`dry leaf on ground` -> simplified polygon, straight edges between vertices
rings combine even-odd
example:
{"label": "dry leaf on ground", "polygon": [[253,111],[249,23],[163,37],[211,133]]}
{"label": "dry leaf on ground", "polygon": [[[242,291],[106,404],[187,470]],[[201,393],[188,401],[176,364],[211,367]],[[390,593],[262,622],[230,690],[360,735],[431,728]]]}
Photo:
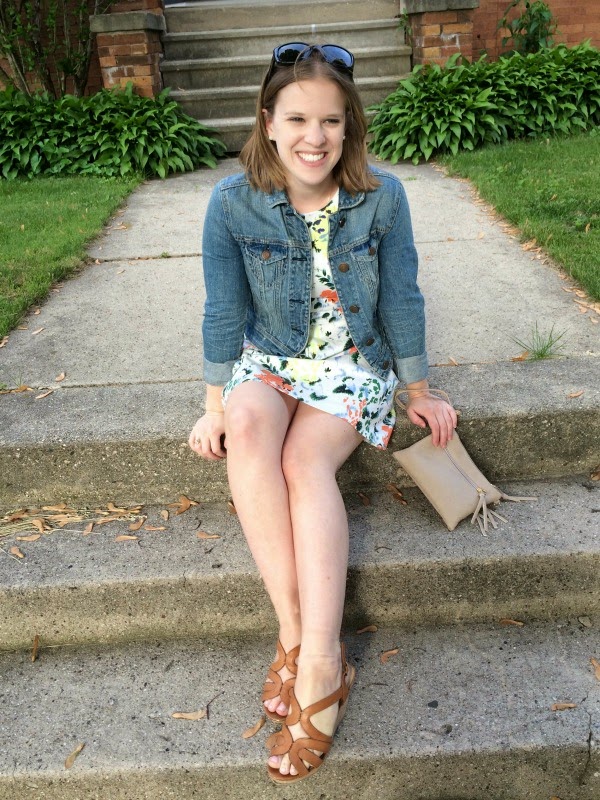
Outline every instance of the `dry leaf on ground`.
{"label": "dry leaf on ground", "polygon": [[12,546],[10,549],[10,553],[20,559],[25,558],[25,556],[20,549],[16,546]]}
{"label": "dry leaf on ground", "polygon": [[551,711],[561,711],[576,708],[578,704],[572,703],[556,703],[551,706]]}
{"label": "dry leaf on ground", "polygon": [[383,652],[380,655],[380,662],[385,665],[389,659],[393,656],[399,653],[399,648],[394,648]]}
{"label": "dry leaf on ground", "polygon": [[47,389],[47,390],[39,394],[35,397],[35,401],[36,400],[42,399],[48,396],[54,392],[54,389]]}
{"label": "dry leaf on ground", "polygon": [[164,521],[168,521],[169,519],[169,511],[166,509],[164,509],[160,511],[160,516]]}
{"label": "dry leaf on ground", "polygon": [[590,475],[591,480],[595,481],[599,481],[600,479],[600,465],[594,469]]}
{"label": "dry leaf on ground", "polygon": [[138,540],[139,538],[138,536],[132,535],[123,534],[116,537],[114,541],[116,542],[131,541]]}
{"label": "dry leaf on ground", "polygon": [[403,497],[402,493],[395,484],[386,484],[386,489],[391,493],[393,497],[397,500],[403,505],[407,505],[407,501]]}
{"label": "dry leaf on ground", "polygon": [[66,377],[66,373],[63,371],[56,377],[55,378],[55,382],[59,382],[63,381]]}
{"label": "dry leaf on ground", "polygon": [[37,633],[34,637],[34,638],[31,656],[31,662],[35,662],[38,656],[39,642],[39,636]]}
{"label": "dry leaf on ground", "polygon": [[520,627],[524,627],[525,623],[521,621],[507,618],[503,618],[499,620],[499,623],[503,625],[510,625]]}
{"label": "dry leaf on ground", "polygon": [[84,528],[83,535],[89,535],[92,531],[94,526],[94,522],[91,522]]}
{"label": "dry leaf on ground", "polygon": [[252,737],[264,726],[266,719],[265,715],[261,715],[258,721],[251,727],[245,730],[242,734],[242,738],[248,739]]}
{"label": "dry leaf on ground", "polygon": [[199,503],[195,501],[191,500],[185,495],[181,495],[178,502],[174,503],[168,504],[168,507],[171,508],[176,509],[175,514],[179,515],[189,510],[190,507],[199,505]]}
{"label": "dry leaf on ground", "polygon": [[454,366],[459,366],[459,363],[452,357],[449,358],[449,363]]}
{"label": "dry leaf on ground", "polygon": [[205,540],[208,539],[221,539],[220,535],[207,533],[207,532],[201,530],[196,533],[197,538]]}
{"label": "dry leaf on ground", "polygon": [[591,619],[587,616],[581,616],[577,618],[581,625],[585,627],[590,628],[592,627],[592,623]]}
{"label": "dry leaf on ground", "polygon": [[176,719],[182,719],[196,721],[205,718],[207,715],[207,708],[203,708],[195,712],[176,712],[172,714],[172,717]]}
{"label": "dry leaf on ground", "polygon": [[31,335],[33,336],[37,335],[44,330],[44,327],[41,327],[33,331]]}
{"label": "dry leaf on ground", "polygon": [[595,678],[600,681],[600,661],[593,657],[590,660],[590,662],[594,668],[594,670]]}
{"label": "dry leaf on ground", "polygon": [[526,361],[529,357],[530,354],[529,351],[524,351],[518,356],[511,358],[512,363],[513,362],[517,362]]}
{"label": "dry leaf on ground", "polygon": [[9,337],[8,336],[4,336],[0,341],[0,348],[3,348],[8,343],[9,339]]}
{"label": "dry leaf on ground", "polygon": [[369,632],[375,632],[379,629],[377,625],[369,625],[367,626],[362,628],[356,631],[357,636],[358,635]]}
{"label": "dry leaf on ground", "polygon": [[237,512],[234,504],[232,500],[229,500],[227,506],[228,504],[228,510],[231,515],[237,515]]}
{"label": "dry leaf on ground", "polygon": [[361,501],[364,506],[370,506],[371,504],[371,500],[369,496],[362,492],[358,492],[357,494]]}
{"label": "dry leaf on ground", "polygon": [[20,541],[30,542],[37,541],[40,537],[41,539],[41,534],[31,534],[33,535],[23,536],[17,536],[15,540]]}
{"label": "dry leaf on ground", "polygon": [[166,530],[166,527],[162,526],[145,525],[143,530],[150,531],[162,531]]}
{"label": "dry leaf on ground", "polygon": [[75,749],[67,758],[65,761],[65,768],[70,769],[73,765],[76,759],[81,752],[85,746],[85,743],[80,743]]}
{"label": "dry leaf on ground", "polygon": [[135,522],[134,522],[127,527],[131,531],[136,531],[140,529],[146,520],[147,518],[146,516],[142,516]]}

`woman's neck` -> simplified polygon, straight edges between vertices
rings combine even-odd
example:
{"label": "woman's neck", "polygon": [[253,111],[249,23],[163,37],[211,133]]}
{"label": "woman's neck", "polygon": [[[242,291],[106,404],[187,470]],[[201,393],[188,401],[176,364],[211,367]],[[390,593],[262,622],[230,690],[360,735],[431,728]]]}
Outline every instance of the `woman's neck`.
{"label": "woman's neck", "polygon": [[333,180],[326,188],[320,187],[308,188],[304,191],[289,187],[287,189],[287,193],[290,203],[298,213],[304,214],[321,209],[333,198],[338,188],[336,183]]}

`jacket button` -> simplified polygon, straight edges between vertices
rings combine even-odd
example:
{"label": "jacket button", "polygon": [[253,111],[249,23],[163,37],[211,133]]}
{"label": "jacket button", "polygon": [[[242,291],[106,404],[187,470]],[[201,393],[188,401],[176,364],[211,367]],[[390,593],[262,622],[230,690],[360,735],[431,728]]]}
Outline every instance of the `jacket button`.
{"label": "jacket button", "polygon": [[360,309],[359,310],[359,306],[355,305],[351,305],[349,308],[349,310],[353,313],[358,313]]}
{"label": "jacket button", "polygon": [[387,359],[386,361],[384,361],[382,365],[383,367],[383,369],[387,369],[390,367],[390,363]]}
{"label": "jacket button", "polygon": [[338,270],[341,272],[347,272],[349,269],[349,264],[344,262],[340,264],[339,263]]}
{"label": "jacket button", "polygon": [[365,345],[368,346],[369,346],[373,345],[375,341],[374,338],[370,337],[370,338],[366,340]]}
{"label": "jacket button", "polygon": [[369,255],[373,256],[377,253],[376,247],[372,246],[370,246],[368,251]]}
{"label": "jacket button", "polygon": [[262,251],[261,256],[263,260],[267,260],[271,257],[271,253],[270,250],[266,249]]}
{"label": "jacket button", "polygon": [[345,226],[346,221],[345,217],[341,217],[339,221],[339,227],[342,228]]}

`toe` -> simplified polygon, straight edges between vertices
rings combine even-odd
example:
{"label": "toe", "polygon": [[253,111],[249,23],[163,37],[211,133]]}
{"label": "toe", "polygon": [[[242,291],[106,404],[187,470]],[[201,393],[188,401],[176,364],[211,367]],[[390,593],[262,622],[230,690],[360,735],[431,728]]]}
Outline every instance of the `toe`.
{"label": "toe", "polygon": [[269,757],[268,762],[269,766],[275,769],[279,769],[279,768],[281,764],[281,756],[276,755],[274,756]]}
{"label": "toe", "polygon": [[282,758],[279,770],[282,775],[286,775],[290,773],[290,765],[289,758],[286,754]]}
{"label": "toe", "polygon": [[282,702],[281,702],[277,705],[276,709],[276,713],[283,717],[287,717],[288,711],[288,707]]}

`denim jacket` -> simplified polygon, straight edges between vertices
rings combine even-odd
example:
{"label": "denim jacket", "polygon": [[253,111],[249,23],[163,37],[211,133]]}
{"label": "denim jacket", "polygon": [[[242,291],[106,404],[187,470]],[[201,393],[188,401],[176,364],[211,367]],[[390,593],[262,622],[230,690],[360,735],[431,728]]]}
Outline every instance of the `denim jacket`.
{"label": "denim jacket", "polygon": [[[207,296],[203,326],[205,382],[212,385],[223,385],[230,379],[234,363],[241,355],[244,337],[267,354],[294,357],[303,351],[308,340],[311,299],[312,248],[309,230],[302,216],[290,205],[284,190],[269,194],[253,189],[243,173],[223,179],[214,189],[206,212],[203,241],[203,270]],[[401,382],[412,383],[427,377],[423,297],[416,283],[417,261],[407,200],[401,182],[388,172],[372,169],[381,184],[375,191],[351,195],[340,187],[338,212],[330,216],[328,253],[335,286],[353,343],[378,375],[386,377],[392,367]]]}

